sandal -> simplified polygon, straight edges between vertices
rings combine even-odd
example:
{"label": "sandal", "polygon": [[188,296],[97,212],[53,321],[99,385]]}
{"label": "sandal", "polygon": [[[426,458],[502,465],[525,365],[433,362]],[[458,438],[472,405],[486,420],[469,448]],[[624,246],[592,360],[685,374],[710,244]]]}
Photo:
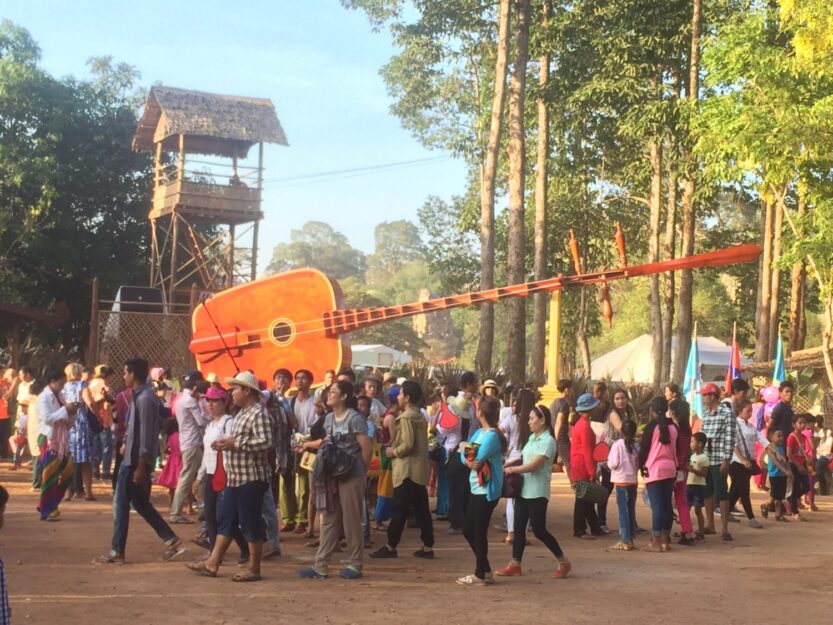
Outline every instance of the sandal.
{"label": "sandal", "polygon": [[731,533],[727,532],[723,533],[722,534],[722,540],[728,542],[733,540]]}
{"label": "sandal", "polygon": [[508,533],[505,537],[503,541],[506,544],[512,544],[513,542],[513,535],[512,533]]}
{"label": "sandal", "polygon": [[186,564],[186,567],[190,570],[198,574],[198,575],[215,578],[217,577],[217,571],[212,571],[207,569],[205,560],[198,561]]}
{"label": "sandal", "polygon": [[643,552],[659,553],[663,552],[661,545],[653,543],[654,542],[650,542],[642,546],[638,549]]}
{"label": "sandal", "polygon": [[629,543],[625,543],[620,541],[608,547],[606,551],[629,551],[633,550],[633,545],[632,547]]}
{"label": "sandal", "polygon": [[124,564],[124,556],[118,554],[112,551],[106,554],[100,555],[91,562],[96,565],[119,564],[119,565]]}
{"label": "sandal", "polygon": [[259,581],[263,578],[259,575],[254,573],[249,569],[244,569],[239,572],[234,574],[230,579],[234,582],[252,582]]}

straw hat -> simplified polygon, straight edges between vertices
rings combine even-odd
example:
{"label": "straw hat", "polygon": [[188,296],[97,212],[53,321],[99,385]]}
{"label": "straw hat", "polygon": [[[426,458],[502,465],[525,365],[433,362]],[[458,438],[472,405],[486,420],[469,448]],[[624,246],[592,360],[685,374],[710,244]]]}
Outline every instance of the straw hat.
{"label": "straw hat", "polygon": [[482,385],[480,390],[481,394],[485,394],[484,391],[488,388],[493,388],[499,391],[499,387],[495,380],[487,379]]}
{"label": "straw hat", "polygon": [[260,388],[257,377],[253,373],[246,371],[242,371],[232,378],[225,378],[225,382],[227,386],[238,386],[245,387],[260,393]]}
{"label": "straw hat", "polygon": [[216,373],[212,372],[208,373],[205,380],[212,384],[215,384],[220,382],[220,378],[219,377]]}

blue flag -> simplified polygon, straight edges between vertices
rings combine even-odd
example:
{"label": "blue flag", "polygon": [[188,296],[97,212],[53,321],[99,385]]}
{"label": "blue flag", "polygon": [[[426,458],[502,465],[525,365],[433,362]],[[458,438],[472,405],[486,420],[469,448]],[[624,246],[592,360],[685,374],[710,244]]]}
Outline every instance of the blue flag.
{"label": "blue flag", "polygon": [[692,338],[692,342],[685,371],[685,376],[683,386],[683,392],[690,406],[693,413],[700,417],[703,413],[702,395],[699,394],[701,387],[699,353],[696,335]]}
{"label": "blue flag", "polygon": [[779,331],[773,375],[773,385],[777,385],[786,380],[785,365],[783,350],[783,345],[781,336]]}

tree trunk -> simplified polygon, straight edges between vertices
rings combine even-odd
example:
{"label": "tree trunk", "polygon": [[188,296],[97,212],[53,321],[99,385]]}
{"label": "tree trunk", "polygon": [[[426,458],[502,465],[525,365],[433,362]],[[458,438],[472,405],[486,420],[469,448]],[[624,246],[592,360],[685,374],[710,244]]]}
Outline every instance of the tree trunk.
{"label": "tree trunk", "polygon": [[[525,204],[524,200],[525,182],[525,137],[524,118],[525,84],[528,55],[529,9],[530,0],[515,0],[515,56],[510,77],[508,111],[508,223],[507,278],[509,285],[525,282]],[[517,385],[523,384],[526,380],[525,370],[526,356],[526,303],[524,298],[512,298],[507,303],[507,379]]]}
{"label": "tree trunk", "polygon": [[[804,349],[806,333],[805,303],[806,291],[806,266],[802,259],[792,266],[791,277],[790,312],[789,319],[789,337],[788,341],[790,353]],[[799,190],[798,205],[798,214],[800,218],[806,214],[806,202],[803,194]]]}
{"label": "tree trunk", "polygon": [[[481,170],[481,187],[480,191],[481,213],[480,235],[481,241],[480,266],[480,290],[494,289],[494,219],[495,183],[503,117],[507,68],[510,15],[510,0],[500,0],[498,32],[498,43],[495,66],[495,82],[488,139]],[[494,339],[494,303],[484,302],[480,307],[480,322],[478,348],[476,356],[476,368],[480,373],[491,369]]]}
{"label": "tree trunk", "polygon": [[[662,360],[663,364],[661,376],[662,384],[670,379],[671,369],[673,324],[675,292],[675,277],[674,272],[669,272],[663,275],[662,345]],[[668,170],[668,192],[666,210],[665,237],[663,246],[664,258],[669,260],[674,258],[676,241],[676,208],[678,192],[677,185],[677,171],[671,159],[667,159],[669,163]]]}
{"label": "tree trunk", "polygon": [[[683,270],[680,275],[679,302],[677,310],[676,341],[676,356],[671,379],[679,383],[683,381],[686,363],[691,344],[693,325],[692,303],[693,299],[693,270]],[[685,159],[689,165],[687,176],[683,182],[682,208],[683,216],[681,239],[681,258],[693,255],[696,223],[695,206],[695,159],[689,146],[685,151]],[[696,105],[699,100],[700,44],[702,26],[702,0],[692,0],[692,15],[689,60],[689,77],[687,87],[687,98]]]}
{"label": "tree trunk", "polygon": [[756,322],[756,334],[755,361],[766,361],[770,359],[770,313],[772,290],[772,238],[775,219],[775,204],[770,198],[765,201],[764,222],[763,251],[761,259],[761,277],[759,281],[760,295],[760,305]]}
{"label": "tree trunk", "polygon": [[824,320],[824,325],[822,333],[822,350],[829,386],[833,387],[833,295],[825,298],[824,312],[823,316]]}
{"label": "tree trunk", "polygon": [[581,288],[579,311],[579,318],[577,330],[577,344],[581,357],[584,377],[589,379],[591,375],[591,356],[587,331],[587,324],[588,292],[586,288]]}
{"label": "tree trunk", "polygon": [[769,314],[769,349],[768,360],[774,358],[780,330],[780,314],[779,297],[781,278],[781,270],[778,265],[781,255],[783,223],[785,207],[784,203],[786,188],[777,197],[775,203],[775,218],[773,230],[772,257],[771,269],[772,273],[772,281]]}
{"label": "tree trunk", "polygon": [[[649,147],[649,158],[652,174],[649,200],[650,204],[650,216],[648,250],[648,263],[659,261],[661,214],[662,216],[662,148],[657,139],[653,140]],[[651,355],[653,366],[652,384],[658,388],[662,381],[663,361],[662,363],[663,350],[662,321],[660,279],[658,274],[653,274],[650,279],[650,297],[652,337],[652,344]]]}
{"label": "tree trunk", "polygon": [[[549,142],[549,112],[546,101],[540,95],[537,100],[538,123],[537,158],[535,177],[534,273],[535,280],[542,280],[548,277],[547,266],[547,201]],[[534,296],[531,378],[542,382],[545,377],[545,357],[548,293],[539,293]],[[548,80],[550,68],[550,54],[543,54],[539,60],[539,85],[542,91]],[[549,1],[543,3],[543,23],[546,24],[549,16]],[[549,385],[555,385],[557,380],[548,380]]]}

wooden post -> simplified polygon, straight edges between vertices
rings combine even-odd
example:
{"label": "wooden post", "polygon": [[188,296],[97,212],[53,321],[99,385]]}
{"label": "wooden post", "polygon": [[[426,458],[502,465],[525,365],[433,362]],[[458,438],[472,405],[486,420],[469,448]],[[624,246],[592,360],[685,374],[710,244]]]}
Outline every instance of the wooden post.
{"label": "wooden post", "polygon": [[234,284],[234,262],[235,240],[236,233],[235,232],[235,224],[229,224],[229,245],[228,243],[227,273],[226,288],[231,288]]}
{"label": "wooden post", "polygon": [[[192,315],[199,302],[199,291],[197,283],[193,282],[190,289],[189,306],[189,313]],[[195,355],[186,347],[186,351],[188,351],[188,358],[189,366],[193,369],[197,369],[196,364]]]}
{"label": "wooden post", "polygon": [[549,404],[560,395],[557,387],[559,368],[560,342],[561,308],[561,290],[552,291],[550,298],[548,343],[547,350],[547,383],[540,390],[544,402]]}
{"label": "wooden post", "polygon": [[96,366],[98,358],[99,322],[99,281],[96,276],[92,281],[91,296],[91,310],[88,349],[86,358],[88,366],[92,367]]}
{"label": "wooden post", "polygon": [[[253,231],[253,240],[251,266],[251,280],[256,280],[258,248],[259,222],[259,218],[254,222]],[[263,157],[264,145],[262,141],[258,147],[258,177],[257,181],[258,197],[258,211],[260,212],[262,201],[263,177]]]}
{"label": "wooden post", "polygon": [[[171,214],[172,225],[171,242],[171,274],[167,300],[167,304],[172,305],[175,303],[175,288],[177,277],[177,253],[179,241],[178,240],[179,231],[178,226],[178,214],[175,209]],[[170,308],[168,312],[173,312]]]}

